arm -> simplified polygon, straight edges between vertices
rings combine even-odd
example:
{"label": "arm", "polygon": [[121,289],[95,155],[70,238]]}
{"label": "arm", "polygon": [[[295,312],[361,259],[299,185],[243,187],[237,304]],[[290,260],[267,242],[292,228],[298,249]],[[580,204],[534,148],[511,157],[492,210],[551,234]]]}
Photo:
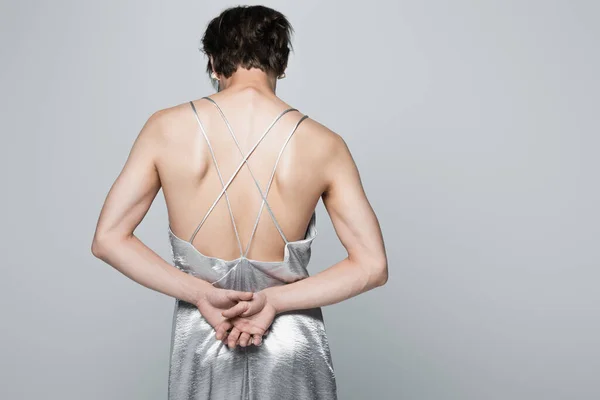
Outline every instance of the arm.
{"label": "arm", "polygon": [[[233,347],[239,342],[243,347],[248,343],[249,335],[245,332],[253,329],[258,330],[260,334],[267,331],[277,314],[288,311],[313,308],[337,303],[377,287],[385,284],[388,278],[387,259],[380,226],[363,189],[358,170],[346,144],[340,136],[335,135],[336,145],[322,171],[326,178],[326,188],[321,196],[333,223],[336,233],[348,254],[346,258],[321,272],[290,284],[270,287],[257,292],[251,301],[241,301],[221,314],[228,319],[216,326],[216,337]],[[231,328],[231,332],[226,336],[226,331]]]}
{"label": "arm", "polygon": [[376,216],[365,194],[357,167],[345,142],[340,136],[336,134],[337,144],[336,149],[324,171],[327,181],[327,188],[322,197],[325,206],[330,216],[337,235],[348,254],[346,258],[322,272],[290,284],[264,289],[268,302],[272,304],[277,313],[293,310],[310,308],[334,304],[385,284],[388,278],[387,259],[381,230]]}
{"label": "arm", "polygon": [[171,265],[139,240],[133,233],[149,209],[161,186],[156,164],[160,151],[164,151],[163,115],[159,111],[150,117],[137,137],[123,169],[110,190],[101,211],[91,248],[93,255],[104,261],[131,279],[146,287],[178,299],[197,305],[213,287],[210,283],[186,273]]}

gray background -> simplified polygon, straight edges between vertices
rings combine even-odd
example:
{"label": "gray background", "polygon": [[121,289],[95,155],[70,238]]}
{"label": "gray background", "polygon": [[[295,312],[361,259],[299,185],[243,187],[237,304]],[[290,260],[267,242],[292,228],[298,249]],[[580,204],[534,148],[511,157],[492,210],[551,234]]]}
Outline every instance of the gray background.
{"label": "gray background", "polygon": [[[265,1],[288,16],[296,31],[287,78],[279,83],[278,96],[345,137],[360,169],[366,191],[381,222],[389,255],[390,280],[386,286],[324,309],[341,399],[545,399],[600,399],[599,225],[598,153],[599,145],[599,6],[594,1],[371,1],[367,2]],[[0,399],[166,399],[173,299],[140,286],[91,256],[90,245],[97,217],[106,193],[122,167],[135,137],[151,112],[212,93],[198,45],[207,22],[232,3],[191,1],[3,1],[0,5],[2,161]],[[345,256],[321,203],[311,269],[314,274]],[[143,241],[170,261],[165,204],[161,194],[137,232]]]}

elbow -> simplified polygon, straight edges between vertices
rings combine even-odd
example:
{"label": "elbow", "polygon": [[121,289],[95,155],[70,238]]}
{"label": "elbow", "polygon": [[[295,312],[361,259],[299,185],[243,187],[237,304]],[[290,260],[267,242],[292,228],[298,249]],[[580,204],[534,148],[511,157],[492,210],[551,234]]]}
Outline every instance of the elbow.
{"label": "elbow", "polygon": [[387,259],[384,257],[382,261],[378,262],[373,275],[373,280],[375,283],[376,287],[382,286],[386,284],[388,280],[388,272]]}
{"label": "elbow", "polygon": [[98,238],[95,237],[92,242],[91,248],[91,252],[94,257],[99,258],[101,259],[103,254],[103,246]]}
{"label": "elbow", "polygon": [[387,256],[377,256],[371,255],[365,257],[360,261],[357,262],[362,270],[364,278],[364,286],[369,290],[386,284],[388,280],[388,275]]}
{"label": "elbow", "polygon": [[92,240],[91,251],[94,257],[102,259],[106,256],[107,250],[110,246],[108,244],[109,240],[106,235],[97,232]]}

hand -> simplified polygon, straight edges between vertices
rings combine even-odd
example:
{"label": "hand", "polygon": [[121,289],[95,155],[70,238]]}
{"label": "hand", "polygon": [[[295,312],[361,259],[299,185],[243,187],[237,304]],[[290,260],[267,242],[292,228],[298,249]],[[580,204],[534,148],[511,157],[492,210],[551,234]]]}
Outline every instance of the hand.
{"label": "hand", "polygon": [[198,301],[196,306],[202,315],[211,326],[216,329],[217,326],[227,319],[222,314],[223,311],[230,309],[240,301],[251,301],[255,293],[223,289],[214,287],[205,292],[204,294]]}
{"label": "hand", "polygon": [[262,290],[254,293],[253,297],[249,300],[245,300],[237,302],[236,304],[226,310],[222,311],[222,316],[228,318],[232,318],[238,316],[244,317],[248,317],[257,313],[261,311],[265,306],[268,302],[267,290]]}
{"label": "hand", "polygon": [[[249,344],[261,345],[262,341],[262,336],[267,334],[277,312],[265,291],[260,292],[256,292],[253,299],[249,301],[241,301],[230,309],[223,312],[222,315],[230,317],[216,327],[216,338],[227,343],[230,348],[235,347],[238,343],[243,347]],[[226,338],[226,331],[232,328],[228,336]],[[253,338],[249,337],[253,334]]]}

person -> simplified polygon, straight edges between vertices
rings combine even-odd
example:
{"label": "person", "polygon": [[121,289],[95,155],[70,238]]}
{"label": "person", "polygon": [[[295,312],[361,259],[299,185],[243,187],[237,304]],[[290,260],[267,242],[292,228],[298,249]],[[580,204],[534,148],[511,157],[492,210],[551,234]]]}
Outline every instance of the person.
{"label": "person", "polygon": [[[153,112],[141,130],[123,168],[109,192],[100,213],[92,245],[93,254],[140,284],[175,298],[168,387],[169,399],[337,399],[337,384],[321,307],[342,301],[385,284],[388,280],[387,259],[380,225],[363,188],[359,172],[344,138],[283,101],[275,94],[278,79],[285,77],[293,30],[287,18],[278,11],[262,6],[240,6],[227,9],[209,23],[202,39],[202,51],[208,56],[207,71],[219,87],[215,94]],[[311,254],[311,245],[317,234],[315,209],[321,198],[348,257],[317,274],[310,275],[307,268]],[[159,256],[133,234],[162,187],[167,209],[174,266]]]}

